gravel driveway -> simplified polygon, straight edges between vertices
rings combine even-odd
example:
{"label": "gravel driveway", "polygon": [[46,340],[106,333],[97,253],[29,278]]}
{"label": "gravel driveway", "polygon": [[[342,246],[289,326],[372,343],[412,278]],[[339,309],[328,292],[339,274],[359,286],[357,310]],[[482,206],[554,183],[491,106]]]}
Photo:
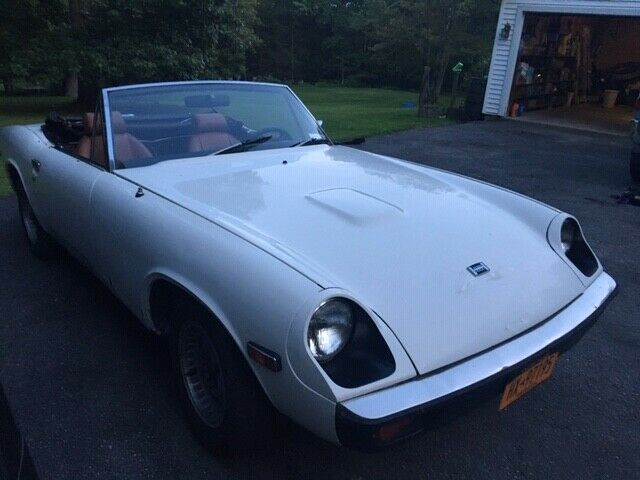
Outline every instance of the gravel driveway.
{"label": "gravel driveway", "polygon": [[616,204],[609,196],[622,193],[629,184],[627,159],[630,143],[624,139],[506,121],[486,122],[414,131],[370,139],[363,148],[458,172],[516,190],[575,214],[608,272],[619,282],[620,292],[594,327],[575,348],[562,357],[553,377],[504,412],[497,412],[497,401],[482,405],[454,421],[391,450],[375,454],[357,453],[329,445],[292,425],[285,425],[282,435],[253,456],[221,461],[209,455],[195,442],[179,414],[170,383],[166,344],[142,329],[122,305],[89,273],[70,258],[43,264],[30,255],[20,229],[14,197],[0,199],[0,310],[0,379],[42,478],[58,479],[103,478],[270,478],[369,479],[412,478],[493,479],[640,478],[640,207]]}

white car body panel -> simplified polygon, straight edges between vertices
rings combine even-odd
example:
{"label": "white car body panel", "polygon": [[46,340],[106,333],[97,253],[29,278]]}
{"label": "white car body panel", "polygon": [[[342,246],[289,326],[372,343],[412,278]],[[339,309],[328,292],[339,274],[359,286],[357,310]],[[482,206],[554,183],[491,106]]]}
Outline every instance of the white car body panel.
{"label": "white car body panel", "polygon": [[[262,245],[323,286],[346,289],[380,316],[403,344],[421,375],[481,351],[514,336],[555,313],[580,294],[585,286],[548,244],[545,230],[558,211],[505,192],[490,201],[481,194],[489,187],[444,172],[420,168],[353,149],[325,145],[228,155],[224,160],[205,158],[173,160],[147,167],[118,171],[122,176],[248,238],[258,238]],[[492,271],[475,279],[465,268],[483,261]],[[519,201],[528,203],[528,218],[512,210]]]}
{"label": "white car body panel", "polygon": [[[320,145],[166,161],[140,168],[108,171],[55,149],[37,126],[0,128],[0,149],[9,165],[16,170],[42,227],[92,270],[149,329],[158,331],[148,304],[152,283],[160,278],[178,285],[203,303],[229,331],[276,408],[319,436],[337,443],[335,422],[336,404],[379,392],[477,354],[518,335],[554,315],[581,295],[602,272],[602,266],[588,279],[546,237],[557,234],[566,214],[520,195],[454,174],[344,147]],[[390,376],[355,389],[336,385],[313,358],[306,345],[306,331],[311,314],[322,301],[335,296],[350,298],[370,315],[393,355],[396,367]],[[282,370],[275,373],[247,359],[246,345],[251,340],[281,355]],[[466,269],[478,262],[486,263],[491,272],[477,278]],[[43,167],[36,173],[30,164],[35,158]]]}

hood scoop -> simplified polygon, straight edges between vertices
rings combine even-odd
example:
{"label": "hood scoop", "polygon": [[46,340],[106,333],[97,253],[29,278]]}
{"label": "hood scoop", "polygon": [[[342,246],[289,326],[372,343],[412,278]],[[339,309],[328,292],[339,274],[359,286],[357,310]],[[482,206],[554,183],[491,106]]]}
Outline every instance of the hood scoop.
{"label": "hood scoop", "polygon": [[333,214],[337,217],[353,225],[361,225],[384,221],[403,214],[403,210],[397,206],[369,194],[350,188],[333,188],[314,192],[304,196],[312,204]]}

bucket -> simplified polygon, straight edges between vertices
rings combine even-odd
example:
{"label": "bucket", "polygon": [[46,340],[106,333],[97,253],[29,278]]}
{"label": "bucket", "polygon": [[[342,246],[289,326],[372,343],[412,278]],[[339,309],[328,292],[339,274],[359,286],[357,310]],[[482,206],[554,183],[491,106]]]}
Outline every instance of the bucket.
{"label": "bucket", "polygon": [[613,108],[615,105],[619,92],[618,90],[605,90],[603,96],[603,104],[604,108]]}

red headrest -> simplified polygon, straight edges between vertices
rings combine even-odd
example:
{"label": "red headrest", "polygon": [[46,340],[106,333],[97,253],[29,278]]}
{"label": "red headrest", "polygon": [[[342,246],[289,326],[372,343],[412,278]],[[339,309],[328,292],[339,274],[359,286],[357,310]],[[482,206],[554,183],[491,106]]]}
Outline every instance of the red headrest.
{"label": "red headrest", "polygon": [[121,113],[117,111],[113,111],[111,114],[111,128],[113,134],[122,134],[127,132],[127,127],[125,122]]}
{"label": "red headrest", "polygon": [[94,126],[94,113],[92,112],[87,112],[83,114],[83,121],[84,135],[87,136],[91,136],[93,132]]}
{"label": "red headrest", "polygon": [[227,123],[225,118],[222,114],[216,113],[210,113],[206,114],[196,114],[193,116],[193,120],[196,132],[200,133],[205,132],[227,131]]}

